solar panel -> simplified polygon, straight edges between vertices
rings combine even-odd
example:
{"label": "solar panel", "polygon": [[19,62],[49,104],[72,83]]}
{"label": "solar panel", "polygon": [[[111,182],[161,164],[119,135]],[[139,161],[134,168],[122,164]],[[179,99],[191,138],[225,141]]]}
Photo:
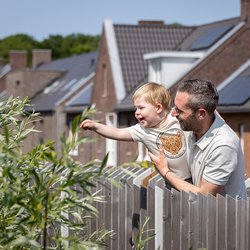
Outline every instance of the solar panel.
{"label": "solar panel", "polygon": [[236,78],[222,89],[219,93],[219,105],[242,105],[247,101],[250,99],[250,75],[246,76],[247,75],[243,75]]}
{"label": "solar panel", "polygon": [[210,47],[232,28],[233,26],[232,24],[229,24],[213,28],[209,30],[204,33],[192,44],[191,49],[192,50],[205,49]]}
{"label": "solar panel", "polygon": [[67,106],[70,107],[76,106],[80,106],[88,104],[92,103],[91,102],[92,86],[93,85],[90,85],[86,87],[77,97],[78,98],[73,99]]}

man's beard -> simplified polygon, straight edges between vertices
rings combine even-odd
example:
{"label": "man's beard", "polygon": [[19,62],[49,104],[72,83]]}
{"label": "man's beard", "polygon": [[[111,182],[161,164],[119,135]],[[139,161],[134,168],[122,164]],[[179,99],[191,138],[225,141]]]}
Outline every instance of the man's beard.
{"label": "man's beard", "polygon": [[183,131],[192,131],[193,130],[191,124],[190,123],[185,121],[179,120],[180,126]]}
{"label": "man's beard", "polygon": [[177,118],[179,120],[180,126],[183,131],[197,131],[195,130],[199,129],[199,123],[196,119],[195,116],[191,116],[185,121],[181,119]]}

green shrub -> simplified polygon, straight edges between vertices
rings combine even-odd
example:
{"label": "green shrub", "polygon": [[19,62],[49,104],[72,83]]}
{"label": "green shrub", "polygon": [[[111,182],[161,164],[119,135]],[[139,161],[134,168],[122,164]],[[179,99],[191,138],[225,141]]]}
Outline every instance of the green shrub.
{"label": "green shrub", "polygon": [[[102,198],[91,192],[91,188],[93,185],[93,180],[99,178],[103,175],[103,169],[106,165],[107,155],[103,161],[92,161],[85,164],[81,164],[73,160],[70,156],[69,152],[81,143],[89,142],[87,138],[76,139],[77,137],[73,136],[73,141],[64,135],[61,136],[62,149],[59,157],[54,148],[54,142],[51,141],[45,144],[38,145],[27,153],[23,152],[22,145],[26,137],[31,133],[37,132],[32,125],[39,118],[37,113],[25,113],[25,107],[30,104],[28,99],[22,100],[19,98],[10,98],[6,101],[0,102],[0,223],[0,249],[98,249],[100,245],[104,244],[106,238],[112,233],[105,230],[96,231],[93,235],[89,235],[88,228],[89,221],[92,217],[97,215],[98,212],[92,204],[95,201],[102,201]],[[78,122],[95,110],[91,109],[87,112],[84,112],[81,117],[76,118],[73,124],[73,135],[78,132]],[[66,233],[62,233],[61,229],[66,229]]]}

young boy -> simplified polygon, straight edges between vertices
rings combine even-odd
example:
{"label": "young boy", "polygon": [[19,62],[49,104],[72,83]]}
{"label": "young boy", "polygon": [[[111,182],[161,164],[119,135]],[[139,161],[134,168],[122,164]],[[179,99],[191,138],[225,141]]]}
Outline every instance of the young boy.
{"label": "young boy", "polygon": [[184,133],[180,128],[178,120],[170,115],[170,96],[168,90],[163,85],[152,82],[150,82],[143,85],[134,92],[133,99],[135,110],[135,116],[138,121],[136,125],[126,128],[117,128],[88,120],[84,120],[81,124],[80,127],[86,130],[92,130],[101,135],[107,138],[116,140],[142,142],[151,153],[158,155],[159,153],[159,145],[161,144],[164,146],[165,152],[171,171],[175,172],[180,177],[183,179],[189,179],[191,175],[187,164],[186,153],[186,142]]}

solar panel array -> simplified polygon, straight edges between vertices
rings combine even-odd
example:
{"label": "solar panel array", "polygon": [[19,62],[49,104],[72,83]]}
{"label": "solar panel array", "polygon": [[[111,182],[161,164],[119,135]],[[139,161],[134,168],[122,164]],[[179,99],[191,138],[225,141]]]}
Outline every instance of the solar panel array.
{"label": "solar panel array", "polygon": [[232,29],[233,25],[231,24],[227,24],[219,27],[216,27],[207,31],[204,33],[199,37],[195,41],[192,45],[191,48],[191,50],[197,50],[206,49],[213,45],[216,41],[217,41],[226,33],[231,29]]}
{"label": "solar panel array", "polygon": [[250,75],[240,75],[223,88],[219,93],[219,105],[242,105],[248,101],[250,96]]}

